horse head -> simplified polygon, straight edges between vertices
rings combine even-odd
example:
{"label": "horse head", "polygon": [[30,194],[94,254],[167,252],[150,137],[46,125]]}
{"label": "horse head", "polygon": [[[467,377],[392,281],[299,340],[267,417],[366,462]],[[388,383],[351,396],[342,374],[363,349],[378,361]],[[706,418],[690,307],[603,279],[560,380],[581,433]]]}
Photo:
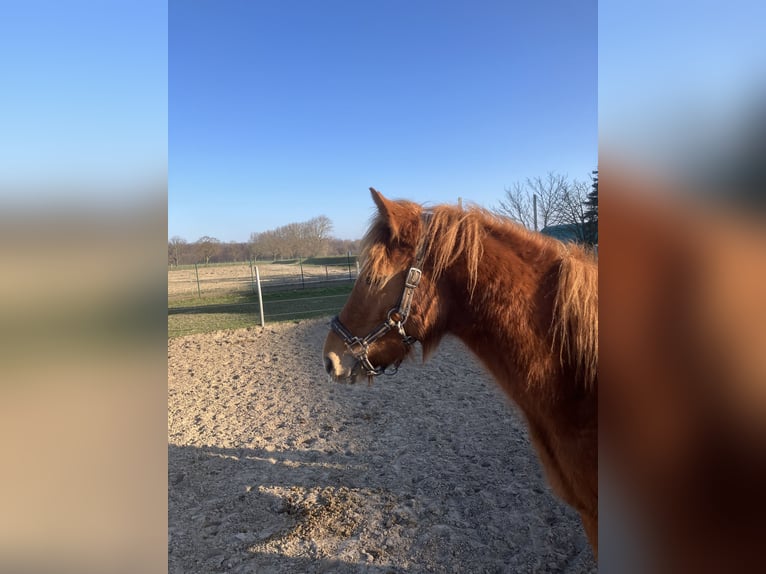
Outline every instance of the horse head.
{"label": "horse head", "polygon": [[395,372],[403,360],[411,352],[414,341],[422,341],[427,331],[423,313],[434,304],[437,294],[435,289],[423,267],[427,247],[426,240],[427,213],[417,204],[406,201],[391,201],[370,187],[378,212],[362,243],[362,265],[359,276],[344,307],[331,323],[332,329],[325,341],[323,354],[326,372],[336,381],[355,382],[366,376],[370,379],[378,374]]}

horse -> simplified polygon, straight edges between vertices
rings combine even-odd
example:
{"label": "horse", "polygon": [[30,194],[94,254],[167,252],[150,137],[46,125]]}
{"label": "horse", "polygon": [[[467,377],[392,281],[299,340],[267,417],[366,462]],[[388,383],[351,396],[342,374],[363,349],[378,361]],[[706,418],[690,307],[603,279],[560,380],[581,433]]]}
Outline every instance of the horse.
{"label": "horse", "polygon": [[473,352],[524,415],[532,441],[553,491],[578,512],[596,559],[598,555],[598,460],[597,388],[598,366],[598,268],[594,257],[580,246],[566,245],[476,206],[437,205],[429,209],[408,200],[391,200],[369,188],[378,211],[362,241],[360,273],[344,307],[333,320],[323,348],[324,369],[334,381],[351,383],[396,371],[418,341],[425,361],[447,333],[455,336]]}

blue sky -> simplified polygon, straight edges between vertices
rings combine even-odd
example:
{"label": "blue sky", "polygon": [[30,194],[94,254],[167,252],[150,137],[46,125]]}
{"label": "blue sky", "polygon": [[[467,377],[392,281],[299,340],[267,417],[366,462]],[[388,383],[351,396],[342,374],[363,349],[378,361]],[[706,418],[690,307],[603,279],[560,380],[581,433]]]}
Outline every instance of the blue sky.
{"label": "blue sky", "polygon": [[161,183],[169,168],[168,236],[179,234],[192,241],[207,233],[223,240],[246,240],[250,233],[323,214],[333,219],[338,237],[359,237],[373,208],[366,191],[371,184],[392,197],[406,197],[422,202],[453,202],[460,196],[490,207],[514,181],[556,170],[584,179],[596,163],[597,109],[601,135],[632,150],[640,148],[674,161],[678,150],[724,140],[716,129],[737,130],[753,101],[764,101],[766,54],[762,31],[766,5],[762,2],[671,4],[658,1],[601,1],[597,22],[595,1],[477,2],[352,2],[277,0],[176,1],[136,0],[27,0],[3,3],[0,22],[0,199],[30,201],[29,189],[52,184],[65,199],[85,187],[106,198],[131,196],[133,184]]}
{"label": "blue sky", "polygon": [[584,181],[597,163],[597,5],[595,1],[459,2],[246,1],[171,0],[169,4],[169,117],[168,236],[180,235],[191,242],[206,234],[224,241],[245,241],[253,233],[324,214],[334,222],[334,236],[353,239],[361,237],[374,210],[367,189],[372,185],[390,197],[403,197],[423,203],[455,202],[459,196],[490,208],[513,182],[556,171]]}
{"label": "blue sky", "polygon": [[761,108],[766,94],[766,42],[763,30],[766,19],[766,3],[753,0],[726,2],[703,0],[694,3],[657,0],[601,1],[599,8],[599,118],[602,151],[616,149],[631,160],[676,169],[695,157],[707,158],[726,153],[727,146],[735,145],[744,130],[748,130],[751,114]]}
{"label": "blue sky", "polygon": [[68,199],[90,190],[109,201],[104,190],[132,188],[163,182],[167,167],[167,4],[153,0],[22,0],[3,3],[0,12],[0,187],[0,197],[6,200],[22,186],[43,187]]}

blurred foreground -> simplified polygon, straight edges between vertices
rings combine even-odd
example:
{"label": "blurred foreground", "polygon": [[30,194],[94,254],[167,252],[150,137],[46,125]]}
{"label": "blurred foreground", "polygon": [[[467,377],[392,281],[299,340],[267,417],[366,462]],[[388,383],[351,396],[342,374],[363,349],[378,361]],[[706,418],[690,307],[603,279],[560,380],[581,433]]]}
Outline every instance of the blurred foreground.
{"label": "blurred foreground", "polygon": [[162,572],[166,564],[166,423],[165,276],[166,208],[164,187],[150,191],[152,199],[128,202],[119,208],[94,207],[71,198],[61,198],[58,205],[34,209],[5,205],[0,216],[0,361],[0,449],[3,453],[0,525],[0,572]]}
{"label": "blurred foreground", "polygon": [[766,376],[766,226],[758,209],[747,209],[757,182],[749,180],[749,188],[728,194],[687,189],[685,178],[652,177],[646,167],[640,172],[602,157],[600,229],[600,301],[601,355],[600,420],[601,566],[608,572],[753,572],[762,570],[762,545],[766,537]]}

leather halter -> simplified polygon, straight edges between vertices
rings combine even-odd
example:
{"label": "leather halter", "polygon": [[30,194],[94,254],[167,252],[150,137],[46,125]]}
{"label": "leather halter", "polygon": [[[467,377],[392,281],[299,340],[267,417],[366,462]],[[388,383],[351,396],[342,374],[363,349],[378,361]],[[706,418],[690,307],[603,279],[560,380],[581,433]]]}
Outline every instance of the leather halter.
{"label": "leather halter", "polygon": [[330,321],[330,327],[344,342],[348,350],[361,366],[366,374],[370,377],[382,374],[393,375],[398,371],[399,364],[397,363],[392,371],[388,371],[383,367],[374,367],[368,357],[369,346],[392,330],[396,330],[402,338],[402,342],[408,347],[418,341],[414,337],[407,335],[404,329],[404,325],[410,313],[414,292],[422,279],[422,266],[426,248],[427,227],[430,220],[430,213],[423,214],[424,230],[421,236],[414,263],[408,270],[403,291],[397,306],[389,310],[384,321],[372,331],[362,338],[355,336],[343,325],[337,315]]}

